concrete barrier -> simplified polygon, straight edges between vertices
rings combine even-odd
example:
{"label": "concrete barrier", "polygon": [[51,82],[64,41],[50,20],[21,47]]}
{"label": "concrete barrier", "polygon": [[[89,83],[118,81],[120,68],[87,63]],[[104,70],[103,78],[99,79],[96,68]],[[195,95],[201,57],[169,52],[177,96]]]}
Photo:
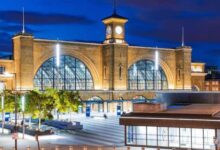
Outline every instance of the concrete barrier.
{"label": "concrete barrier", "polygon": [[27,147],[26,150],[31,150],[30,147]]}
{"label": "concrete barrier", "polygon": [[84,145],[83,150],[87,150],[87,146],[85,146]]}
{"label": "concrete barrier", "polygon": [[98,147],[98,150],[102,150],[102,147]]}
{"label": "concrete barrier", "polygon": [[113,150],[116,150],[116,146],[115,147],[114,145]]}
{"label": "concrete barrier", "polygon": [[59,150],[59,146],[57,146],[56,145],[55,150]]}

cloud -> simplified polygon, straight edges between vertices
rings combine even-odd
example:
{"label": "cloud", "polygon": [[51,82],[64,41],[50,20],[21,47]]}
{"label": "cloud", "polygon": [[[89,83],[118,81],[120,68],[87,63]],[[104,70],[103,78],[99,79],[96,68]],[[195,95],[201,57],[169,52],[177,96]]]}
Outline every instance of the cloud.
{"label": "cloud", "polygon": [[[51,14],[49,13],[31,12],[25,12],[25,21],[27,24],[34,25],[48,25],[67,24],[90,24],[94,23],[94,21],[89,19],[89,18],[82,16],[77,16],[64,14],[56,13]],[[22,22],[22,12],[18,11],[13,11],[0,11],[0,20],[4,21],[4,22],[21,24]]]}
{"label": "cloud", "polygon": [[0,56],[4,55],[8,55],[12,53],[12,46],[11,41],[12,43],[11,39],[12,37],[9,33],[5,32],[0,32]]}

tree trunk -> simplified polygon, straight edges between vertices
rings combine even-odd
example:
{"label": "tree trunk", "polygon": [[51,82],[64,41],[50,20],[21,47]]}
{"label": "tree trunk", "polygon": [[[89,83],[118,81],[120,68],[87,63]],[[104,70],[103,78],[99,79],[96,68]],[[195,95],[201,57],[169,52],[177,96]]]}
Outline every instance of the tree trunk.
{"label": "tree trunk", "polygon": [[38,126],[39,132],[41,128],[41,115],[39,115],[39,119]]}

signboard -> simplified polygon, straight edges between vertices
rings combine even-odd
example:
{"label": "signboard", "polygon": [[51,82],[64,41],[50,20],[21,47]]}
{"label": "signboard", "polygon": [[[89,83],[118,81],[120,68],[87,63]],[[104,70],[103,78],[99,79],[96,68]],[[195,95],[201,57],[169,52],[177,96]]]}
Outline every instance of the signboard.
{"label": "signboard", "polygon": [[10,121],[10,113],[6,112],[8,113],[5,113],[5,120],[6,122]]}
{"label": "signboard", "polygon": [[89,104],[87,107],[86,105],[86,117],[90,117],[91,109]]}
{"label": "signboard", "polygon": [[121,114],[121,106],[119,104],[117,107],[117,116],[120,116]]}

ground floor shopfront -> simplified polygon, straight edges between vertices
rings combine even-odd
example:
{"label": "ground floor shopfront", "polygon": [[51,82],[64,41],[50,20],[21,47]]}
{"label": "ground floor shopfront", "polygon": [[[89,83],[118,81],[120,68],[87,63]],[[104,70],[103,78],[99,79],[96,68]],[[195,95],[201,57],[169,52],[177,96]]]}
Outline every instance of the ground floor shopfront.
{"label": "ground floor shopfront", "polygon": [[193,149],[197,149],[202,150],[200,149],[209,150],[213,150],[215,149],[215,145],[214,141],[216,136],[216,132],[218,132],[214,129],[194,128],[180,128],[168,127],[146,126],[126,126],[126,144],[132,146],[154,147],[175,148]]}
{"label": "ground floor shopfront", "polygon": [[148,100],[144,98],[140,99],[142,98],[138,99],[128,100],[106,100],[104,101],[99,99],[93,100],[82,101],[81,105],[79,106],[81,107],[79,112],[85,113],[88,108],[90,109],[90,112],[95,114],[98,113],[110,113],[115,115],[119,115],[123,113],[123,112],[128,113],[132,111],[133,109],[133,104],[136,103],[144,102],[148,101]]}
{"label": "ground floor shopfront", "polygon": [[117,114],[120,110],[120,113],[126,112],[127,113],[132,111],[133,109],[133,105],[134,103],[147,102],[152,102],[157,101],[156,99],[157,95],[159,95],[162,93],[157,93],[153,91],[80,91],[79,94],[80,94],[81,102],[79,112],[84,113],[86,112],[86,109],[89,109],[91,113],[108,113]]}

